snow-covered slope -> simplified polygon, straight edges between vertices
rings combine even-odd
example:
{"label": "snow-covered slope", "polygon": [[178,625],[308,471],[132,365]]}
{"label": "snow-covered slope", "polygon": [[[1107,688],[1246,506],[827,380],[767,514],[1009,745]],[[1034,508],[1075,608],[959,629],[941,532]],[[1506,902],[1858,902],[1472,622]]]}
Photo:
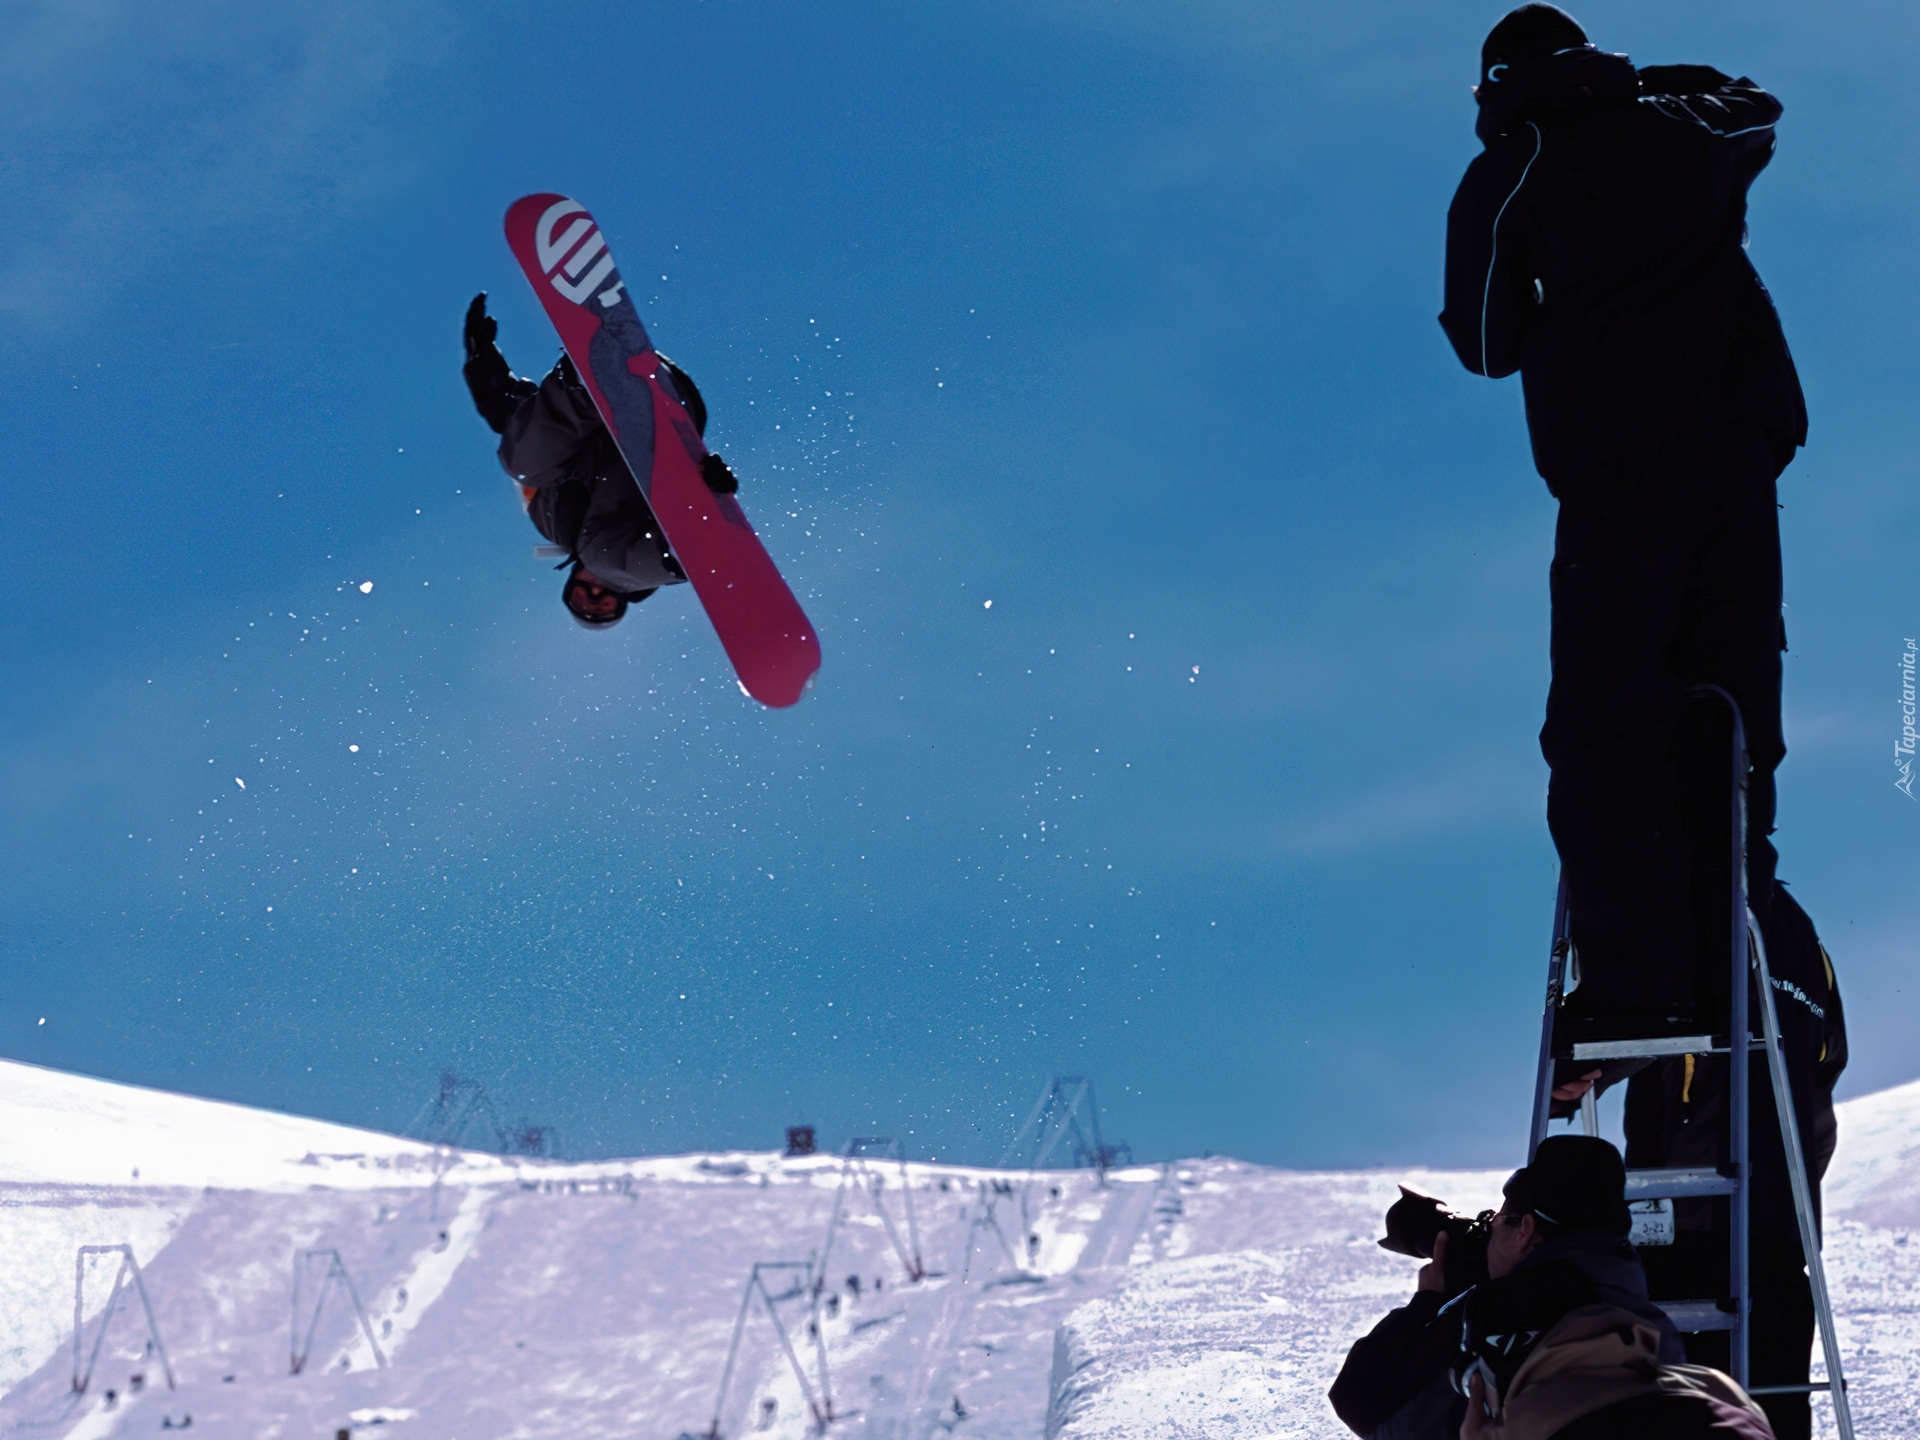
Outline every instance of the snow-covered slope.
{"label": "snow-covered slope", "polygon": [[[191,1428],[204,1436],[384,1435],[454,1440],[550,1435],[676,1438],[708,1430],[747,1275],[756,1261],[806,1261],[823,1246],[842,1177],[837,1160],[738,1153],[573,1165],[434,1151],[415,1142],[0,1062],[0,1436],[95,1437]],[[1212,1159],[1116,1172],[1104,1189],[1085,1171],[1028,1176],[913,1164],[911,1229],[896,1169],[882,1169],[881,1214],[866,1191],[848,1192],[830,1257],[821,1328],[837,1433],[933,1440],[1011,1437],[1342,1436],[1323,1393],[1351,1337],[1406,1294],[1413,1266],[1372,1244],[1397,1179],[1471,1206],[1492,1200],[1502,1176],[1486,1172],[1301,1174]],[[1863,1436],[1903,1434],[1920,1398],[1920,1244],[1908,1244],[1920,1202],[1920,1085],[1843,1106],[1841,1150],[1830,1185],[1830,1250]],[[719,1425],[724,1437],[802,1437],[822,1387],[805,1301],[778,1271],[768,1278],[780,1331],[756,1298]],[[77,1246],[131,1244],[179,1388],[169,1390],[136,1294],[117,1301],[88,1390],[75,1394],[71,1340]],[[295,1253],[337,1249],[369,1316],[370,1341],[341,1292],[328,1294],[302,1374],[290,1374]],[[94,1343],[118,1256],[88,1261],[81,1364]],[[891,1225],[931,1273],[912,1282],[888,1237]],[[328,1265],[308,1261],[307,1298]],[[805,1390],[782,1346],[804,1365]]]}
{"label": "snow-covered slope", "polygon": [[1826,1212],[1866,1225],[1901,1231],[1920,1230],[1920,1080],[1841,1104],[1840,1147],[1823,1187]]}
{"label": "snow-covered slope", "polygon": [[[354,1155],[375,1161],[379,1170],[410,1167],[431,1157],[431,1147],[383,1134],[224,1103],[170,1094],[9,1062],[0,1062],[0,1183],[36,1183],[253,1188],[306,1188],[320,1156]],[[366,1168],[371,1184],[376,1169]]]}

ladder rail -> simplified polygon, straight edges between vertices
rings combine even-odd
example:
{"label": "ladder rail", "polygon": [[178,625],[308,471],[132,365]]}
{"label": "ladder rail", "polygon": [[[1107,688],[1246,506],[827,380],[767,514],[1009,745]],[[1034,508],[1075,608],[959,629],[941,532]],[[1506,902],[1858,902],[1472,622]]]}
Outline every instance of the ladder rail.
{"label": "ladder rail", "polygon": [[1812,1190],[1785,1061],[1766,950],[1757,919],[1751,919],[1750,932],[1770,1076],[1809,1283],[1813,1298],[1837,1429],[1842,1440],[1853,1440],[1853,1428],[1842,1368],[1842,1361],[1820,1243],[1813,1215]]}
{"label": "ladder rail", "polygon": [[[1743,716],[1735,698],[1719,685],[1699,685],[1688,689],[1689,699],[1717,699],[1726,705],[1731,721],[1729,993],[1726,1037],[1708,1036],[1581,1044],[1572,1052],[1578,1060],[1692,1053],[1728,1056],[1727,1164],[1719,1174],[1674,1169],[1629,1171],[1628,1190],[1645,1198],[1664,1195],[1724,1195],[1728,1202],[1728,1293],[1723,1301],[1660,1301],[1671,1314],[1699,1330],[1722,1329],[1729,1333],[1729,1369],[1737,1383],[1754,1395],[1829,1393],[1840,1440],[1855,1440],[1832,1305],[1814,1221],[1812,1193],[1780,1035],[1764,941],[1749,902],[1747,865],[1749,761]],[[1758,1050],[1766,1053],[1772,1095],[1787,1157],[1789,1180],[1829,1380],[1801,1385],[1750,1387],[1751,1265],[1751,1055]],[[1529,1164],[1549,1129],[1552,1101],[1555,1019],[1564,999],[1573,953],[1569,891],[1564,871],[1557,888],[1552,946],[1528,1146]],[[1586,1132],[1598,1133],[1597,1110],[1590,1092],[1580,1110]],[[1751,1000],[1757,980],[1758,1016]]]}
{"label": "ladder rail", "polygon": [[1570,952],[1568,886],[1563,873],[1557,887],[1548,981],[1536,1078],[1532,1120],[1527,1155],[1529,1165],[1548,1130],[1550,1122],[1552,1079],[1554,1068],[1552,1049],[1556,1013],[1563,999],[1567,961]]}
{"label": "ladder rail", "polygon": [[1752,1032],[1748,1001],[1751,964],[1748,919],[1750,912],[1747,869],[1749,760],[1742,711],[1732,694],[1716,684],[1690,687],[1690,698],[1716,697],[1726,705],[1731,721],[1730,907],[1729,962],[1728,1162],[1738,1186],[1729,1197],[1729,1276],[1737,1323],[1730,1332],[1730,1373],[1743,1388],[1750,1383],[1751,1264],[1750,1064],[1742,1052]]}

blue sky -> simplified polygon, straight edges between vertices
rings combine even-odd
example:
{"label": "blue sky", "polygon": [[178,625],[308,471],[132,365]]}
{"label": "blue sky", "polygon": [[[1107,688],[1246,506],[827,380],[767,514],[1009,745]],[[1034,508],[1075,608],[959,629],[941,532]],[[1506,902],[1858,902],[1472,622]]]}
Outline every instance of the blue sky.
{"label": "blue sky", "polygon": [[[1536,736],[1545,690],[1550,499],[1529,464],[1517,386],[1467,376],[1436,326],[1445,205],[1475,145],[1468,88],[1494,7],[1460,4],[708,3],[259,6],[19,4],[0,25],[8,234],[0,240],[0,345],[14,502],[4,536],[0,1054],[376,1126],[404,1126],[451,1067],[579,1154],[775,1142],[785,1124],[904,1136],[915,1153],[994,1160],[1050,1073],[1091,1075],[1109,1132],[1151,1158],[1212,1149],[1288,1165],[1508,1162],[1521,1141],[1555,871]],[[1813,440],[1782,483],[1790,642],[1780,865],[1835,953],[1854,1029],[1850,1093],[1920,1075],[1912,964],[1920,807],[1893,789],[1900,650],[1920,629],[1920,511],[1913,471],[1918,20],[1904,7],[1609,3],[1577,11],[1602,47],[1751,74],[1785,99],[1779,156],[1754,193],[1752,253],[1779,302],[1810,398]],[[460,311],[487,288],[515,367],[538,374],[556,346],[500,235],[505,206],[536,189],[574,194],[600,218],[659,343],[700,381],[748,509],[821,629],[826,665],[809,700],[773,714],[741,698],[691,594],[665,591],[604,637],[572,628],[458,375]]]}

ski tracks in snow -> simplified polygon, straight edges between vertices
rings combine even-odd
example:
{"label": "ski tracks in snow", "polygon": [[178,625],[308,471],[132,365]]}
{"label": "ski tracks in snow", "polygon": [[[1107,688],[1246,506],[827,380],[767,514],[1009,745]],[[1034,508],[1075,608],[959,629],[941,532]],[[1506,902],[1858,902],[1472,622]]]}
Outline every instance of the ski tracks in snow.
{"label": "ski tracks in snow", "polygon": [[[1104,1186],[1088,1171],[998,1177],[1006,1189],[976,1188],[957,1206],[928,1189],[928,1205],[931,1275],[917,1285],[894,1281],[883,1307],[870,1298],[844,1305],[824,1329],[834,1386],[837,1434],[869,1440],[1010,1440],[1034,1436],[1047,1407],[1049,1366],[1055,1330],[1075,1308],[1116,1288],[1131,1266],[1159,1253],[1154,1224],[1170,1179],[1168,1170],[1135,1167],[1111,1173]],[[806,1419],[782,1360],[779,1372],[766,1368],[760,1391],[778,1404],[768,1440],[800,1440]],[[1025,1265],[1010,1265],[995,1236],[975,1229],[981,1209],[990,1203],[1009,1244]],[[797,1348],[807,1338],[803,1326],[792,1337]]]}
{"label": "ski tracks in snow", "polygon": [[[477,1187],[466,1190],[452,1219],[431,1244],[420,1249],[368,1306],[368,1319],[389,1364],[436,1301],[440,1299],[462,1263],[472,1255],[485,1224],[485,1211],[496,1190]],[[352,1340],[337,1353],[328,1368],[335,1370],[364,1370],[377,1364],[365,1334],[356,1328]]]}

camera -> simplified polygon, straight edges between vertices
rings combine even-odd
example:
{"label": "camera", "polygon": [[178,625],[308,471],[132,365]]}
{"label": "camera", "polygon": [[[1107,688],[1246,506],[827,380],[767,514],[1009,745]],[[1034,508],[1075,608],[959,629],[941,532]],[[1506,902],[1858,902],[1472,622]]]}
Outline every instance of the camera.
{"label": "camera", "polygon": [[1376,1243],[1391,1252],[1431,1260],[1438,1237],[1444,1232],[1448,1237],[1444,1264],[1444,1292],[1449,1298],[1489,1279],[1486,1260],[1494,1212],[1488,1209],[1471,1218],[1451,1211],[1440,1201],[1400,1185],[1401,1198],[1390,1207],[1385,1216],[1386,1236]]}

